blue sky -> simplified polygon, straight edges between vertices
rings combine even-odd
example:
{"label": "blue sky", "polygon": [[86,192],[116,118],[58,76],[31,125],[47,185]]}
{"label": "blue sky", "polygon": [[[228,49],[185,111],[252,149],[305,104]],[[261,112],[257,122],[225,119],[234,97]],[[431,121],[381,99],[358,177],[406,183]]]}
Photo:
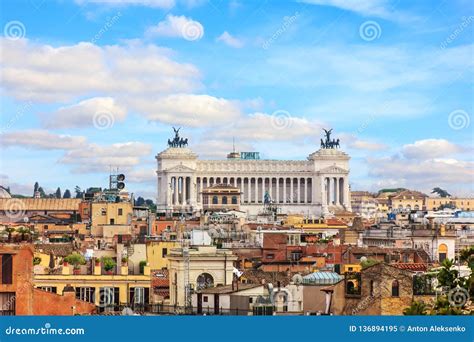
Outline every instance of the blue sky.
{"label": "blue sky", "polygon": [[47,190],[106,185],[110,167],[117,167],[127,175],[127,189],[150,198],[155,196],[154,158],[173,134],[171,126],[180,126],[190,145],[202,158],[223,158],[232,147],[233,136],[240,151],[260,151],[263,157],[274,159],[303,159],[319,148],[322,127],[332,127],[344,150],[351,155],[351,185],[353,190],[376,190],[383,187],[403,186],[427,192],[437,185],[457,195],[473,195],[473,60],[474,6],[471,1],[399,1],[377,0],[348,1],[328,0],[282,1],[79,0],[75,1],[14,0],[1,2],[2,49],[1,126],[1,183],[17,193],[30,194],[34,182],[38,181]]}

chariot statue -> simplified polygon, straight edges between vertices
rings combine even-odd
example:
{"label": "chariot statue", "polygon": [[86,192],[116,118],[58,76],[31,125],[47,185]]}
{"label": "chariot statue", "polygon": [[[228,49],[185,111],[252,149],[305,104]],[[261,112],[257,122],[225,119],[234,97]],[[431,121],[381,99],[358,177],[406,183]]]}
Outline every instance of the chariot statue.
{"label": "chariot statue", "polygon": [[168,139],[168,146],[171,147],[180,147],[178,148],[184,147],[188,145],[188,138],[182,138],[179,136],[179,132],[181,128],[181,127],[178,128],[172,127],[175,134],[174,138],[171,140],[172,139]]}

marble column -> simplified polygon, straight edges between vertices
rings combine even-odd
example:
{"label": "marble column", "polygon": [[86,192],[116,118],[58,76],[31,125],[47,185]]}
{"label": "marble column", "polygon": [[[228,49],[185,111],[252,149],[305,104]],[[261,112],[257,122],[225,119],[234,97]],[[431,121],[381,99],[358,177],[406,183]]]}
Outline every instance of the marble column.
{"label": "marble column", "polygon": [[294,199],[294,178],[292,177],[293,178],[289,178],[291,179],[290,188],[290,203],[293,203]]}
{"label": "marble column", "polygon": [[249,176],[247,179],[248,186],[247,189],[247,202],[250,203],[251,203],[251,179]]}
{"label": "marble column", "polygon": [[305,177],[304,180],[304,198],[303,203],[308,203],[308,178]]}
{"label": "marble column", "polygon": [[286,181],[286,177],[284,177],[283,180],[283,203],[287,203],[287,196],[286,185],[287,187]]}
{"label": "marble column", "polygon": [[276,203],[280,203],[280,190],[279,192],[280,184],[280,179],[278,176],[276,179]]}
{"label": "marble column", "polygon": [[296,203],[300,203],[301,199],[301,179],[299,176],[297,179],[297,199]]}

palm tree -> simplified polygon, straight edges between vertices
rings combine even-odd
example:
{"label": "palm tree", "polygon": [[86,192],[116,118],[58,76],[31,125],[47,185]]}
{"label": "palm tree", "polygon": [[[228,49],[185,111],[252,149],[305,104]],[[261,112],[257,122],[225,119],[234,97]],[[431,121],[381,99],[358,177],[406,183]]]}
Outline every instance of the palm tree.
{"label": "palm tree", "polygon": [[427,307],[425,303],[421,301],[413,301],[411,304],[411,306],[404,309],[403,312],[404,315],[426,315],[427,313],[426,311]]}
{"label": "palm tree", "polygon": [[18,228],[16,230],[17,234],[18,232],[21,236],[21,241],[25,241],[26,239],[26,235],[30,236],[31,234],[31,230],[25,227],[22,226]]}
{"label": "palm tree", "polygon": [[16,229],[12,227],[8,227],[6,228],[5,229],[6,233],[7,231],[8,237],[8,242],[12,242],[12,234],[15,230]]}

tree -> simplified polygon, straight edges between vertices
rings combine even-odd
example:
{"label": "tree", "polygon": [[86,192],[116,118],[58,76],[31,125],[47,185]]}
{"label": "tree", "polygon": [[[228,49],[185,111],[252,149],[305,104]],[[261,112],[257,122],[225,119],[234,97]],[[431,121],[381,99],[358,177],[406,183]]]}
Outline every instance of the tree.
{"label": "tree", "polygon": [[80,254],[76,252],[73,252],[73,253],[64,258],[64,260],[72,265],[73,265],[74,269],[77,269],[81,266],[79,265],[84,265],[86,262],[85,257]]}
{"label": "tree", "polygon": [[21,241],[25,241],[27,240],[26,238],[27,234],[29,238],[31,234],[31,230],[25,227],[22,226],[18,228],[17,227],[16,231],[21,237]]}
{"label": "tree", "polygon": [[41,187],[39,187],[37,191],[39,192],[41,198],[45,198],[47,197],[45,191],[44,193],[44,189]]}
{"label": "tree", "polygon": [[404,315],[426,315],[427,313],[427,306],[424,302],[420,301],[413,301],[411,304],[411,306],[404,309],[403,312]]}
{"label": "tree", "polygon": [[372,259],[369,259],[365,260],[360,262],[362,263],[360,263],[362,267],[362,269],[363,269],[367,268],[371,266],[379,263],[379,261]]}
{"label": "tree", "polygon": [[60,199],[61,199],[62,195],[60,187],[58,187],[55,194],[55,198]]}
{"label": "tree", "polygon": [[434,187],[431,193],[437,193],[440,197],[445,198],[447,197],[451,197],[451,193],[450,195],[446,190],[444,190],[439,187],[435,187],[435,189]]}
{"label": "tree", "polygon": [[148,199],[145,202],[145,203],[152,212],[156,212],[157,207],[156,206],[153,201],[154,200]]}
{"label": "tree", "polygon": [[65,199],[67,199],[71,198],[71,193],[69,189],[66,189],[63,195],[64,200]]}
{"label": "tree", "polygon": [[83,193],[80,187],[78,186],[76,186],[75,189],[75,194],[76,194],[75,198],[81,198],[83,197]]}
{"label": "tree", "polygon": [[37,182],[36,181],[34,185],[34,188],[33,197],[38,190],[39,188],[39,183]]}
{"label": "tree", "polygon": [[[443,291],[442,295],[438,296],[432,310],[432,314],[439,315],[458,315],[471,314],[473,313],[468,311],[469,293],[469,279],[464,277],[459,277],[459,272],[455,269],[453,260],[445,259],[442,264],[442,269],[437,273],[438,287]],[[469,252],[465,252],[461,257],[465,257]]]}
{"label": "tree", "polygon": [[116,265],[115,261],[110,257],[102,257],[101,261],[104,266],[104,270],[107,271],[112,271]]}
{"label": "tree", "polygon": [[143,197],[139,196],[135,201],[135,205],[138,206],[143,206],[145,205],[145,201]]}
{"label": "tree", "polygon": [[12,242],[12,235],[15,230],[16,229],[12,227],[9,227],[5,228],[6,233],[7,231],[8,237],[8,241],[9,243]]}

